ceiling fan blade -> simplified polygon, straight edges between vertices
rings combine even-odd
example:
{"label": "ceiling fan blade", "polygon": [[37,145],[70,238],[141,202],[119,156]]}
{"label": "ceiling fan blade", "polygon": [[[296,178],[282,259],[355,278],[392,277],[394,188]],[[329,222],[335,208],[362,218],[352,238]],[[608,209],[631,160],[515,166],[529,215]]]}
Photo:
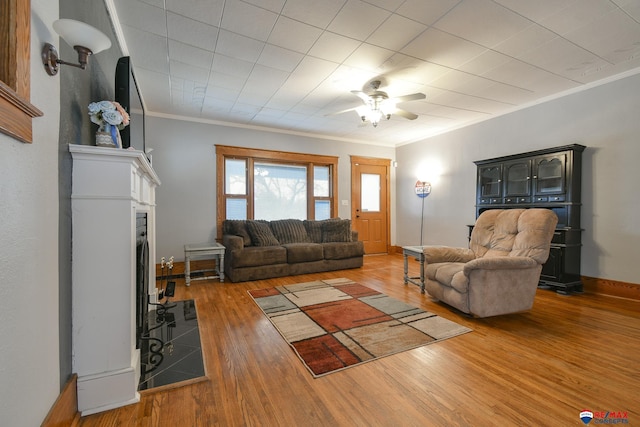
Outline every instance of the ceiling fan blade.
{"label": "ceiling fan blade", "polygon": [[358,91],[354,90],[350,92],[352,93],[360,98],[365,104],[369,103],[371,99],[370,96],[365,93],[361,91]]}
{"label": "ceiling fan blade", "polygon": [[397,103],[411,101],[415,100],[424,99],[427,97],[424,93],[416,93],[412,94],[396,97],[392,99]]}
{"label": "ceiling fan blade", "polygon": [[392,114],[392,115],[395,114],[403,117],[410,120],[414,120],[418,118],[418,115],[415,114],[401,109],[396,108],[396,109]]}
{"label": "ceiling fan blade", "polygon": [[336,115],[344,113],[351,111],[354,111],[361,107],[354,107],[352,108],[351,108],[335,112],[331,113],[325,114],[325,117],[330,116]]}

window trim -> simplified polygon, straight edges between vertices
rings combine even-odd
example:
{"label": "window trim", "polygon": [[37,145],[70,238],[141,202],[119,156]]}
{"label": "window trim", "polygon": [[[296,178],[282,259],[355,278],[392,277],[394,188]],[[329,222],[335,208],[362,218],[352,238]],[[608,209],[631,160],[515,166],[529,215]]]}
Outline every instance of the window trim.
{"label": "window trim", "polygon": [[[216,171],[217,191],[216,198],[216,222],[217,236],[222,237],[222,224],[226,217],[225,212],[225,158],[247,159],[247,195],[249,207],[249,212],[253,212],[253,161],[268,161],[280,163],[287,163],[307,166],[307,180],[313,173],[313,165],[326,165],[330,166],[331,187],[330,191],[331,209],[331,216],[335,218],[338,214],[338,176],[337,171],[339,158],[335,156],[320,155],[240,147],[221,145],[215,145],[216,153]],[[313,212],[316,197],[307,197],[308,212]],[[313,192],[313,183],[307,187]]]}
{"label": "window trim", "polygon": [[0,10],[1,45],[7,48],[7,54],[0,58],[0,115],[0,131],[20,141],[27,143],[33,143],[32,124],[32,118],[44,115],[41,111],[29,102],[30,96],[30,25],[31,15],[30,0],[8,0],[2,3],[2,10]]}

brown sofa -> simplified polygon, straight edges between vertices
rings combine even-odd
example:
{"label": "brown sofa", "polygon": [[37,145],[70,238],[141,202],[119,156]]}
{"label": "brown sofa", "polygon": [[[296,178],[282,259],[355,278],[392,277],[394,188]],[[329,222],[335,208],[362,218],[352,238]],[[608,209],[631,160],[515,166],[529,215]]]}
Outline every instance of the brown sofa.
{"label": "brown sofa", "polygon": [[272,221],[236,220],[224,220],[222,244],[226,247],[224,264],[225,274],[232,282],[237,282],[361,267],[363,263],[364,248],[363,243],[359,241],[357,232],[351,229],[351,221],[338,218],[320,221],[289,219]]}
{"label": "brown sofa", "polygon": [[527,209],[487,210],[479,216],[472,231],[469,249],[459,248],[428,246],[423,249],[425,257],[425,287],[430,296],[462,311],[478,317],[486,317],[528,310],[532,307],[542,268],[549,255],[550,245],[558,219],[555,213],[548,209]]}

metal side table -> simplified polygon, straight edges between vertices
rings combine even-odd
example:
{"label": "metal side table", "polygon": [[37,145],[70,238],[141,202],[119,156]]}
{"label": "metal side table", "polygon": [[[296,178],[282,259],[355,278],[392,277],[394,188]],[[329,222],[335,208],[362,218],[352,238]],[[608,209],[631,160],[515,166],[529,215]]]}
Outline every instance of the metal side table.
{"label": "metal side table", "polygon": [[[420,287],[421,293],[425,294],[425,269],[424,271],[425,258],[423,250],[424,246],[402,246],[404,261],[404,284],[412,283]],[[408,257],[410,256],[416,258],[420,265],[419,276],[413,277],[408,276]],[[415,279],[419,279],[419,282],[415,280]]]}

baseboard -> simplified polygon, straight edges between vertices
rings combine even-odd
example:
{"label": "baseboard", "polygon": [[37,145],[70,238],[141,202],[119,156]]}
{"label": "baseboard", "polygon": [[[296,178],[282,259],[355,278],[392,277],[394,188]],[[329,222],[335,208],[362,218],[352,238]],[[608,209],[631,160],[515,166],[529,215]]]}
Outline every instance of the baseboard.
{"label": "baseboard", "polygon": [[41,426],[44,427],[74,427],[79,425],[80,415],[77,405],[77,375],[73,374],[64,387]]}
{"label": "baseboard", "polygon": [[[191,271],[194,271],[213,268],[215,265],[215,260],[191,260],[190,265]],[[170,277],[168,278],[184,277],[185,273],[185,262],[174,262]],[[156,279],[159,280],[162,276],[160,264],[156,264]],[[167,274],[166,267],[165,269],[165,274]]]}
{"label": "baseboard", "polygon": [[625,298],[636,300],[640,300],[640,285],[612,280],[591,277],[585,276],[581,276],[585,292],[610,296]]}

